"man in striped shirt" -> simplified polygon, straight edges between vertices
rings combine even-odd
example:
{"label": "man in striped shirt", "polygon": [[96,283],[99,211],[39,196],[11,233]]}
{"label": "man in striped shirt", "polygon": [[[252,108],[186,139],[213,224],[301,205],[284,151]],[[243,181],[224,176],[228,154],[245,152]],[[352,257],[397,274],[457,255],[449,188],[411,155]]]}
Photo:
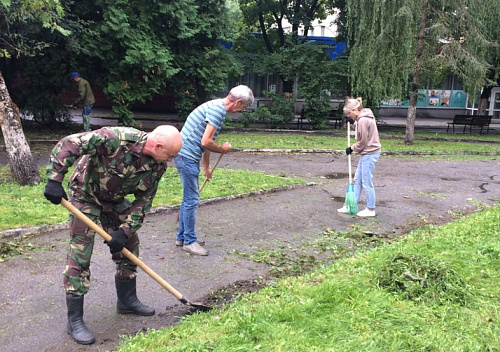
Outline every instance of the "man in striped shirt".
{"label": "man in striped shirt", "polygon": [[213,152],[225,154],[231,150],[231,145],[227,142],[220,144],[215,142],[223,124],[227,112],[240,112],[253,103],[254,97],[250,88],[244,85],[240,85],[233,88],[225,98],[212,100],[197,107],[188,117],[181,131],[181,135],[183,143],[181,150],[174,159],[175,164],[178,170],[183,187],[183,196],[179,216],[179,226],[176,241],[176,246],[182,246],[184,250],[192,254],[206,256],[209,252],[198,243],[195,230],[196,214],[200,199],[199,188],[200,160],[206,177],[209,181],[212,176],[210,168],[210,153]]}

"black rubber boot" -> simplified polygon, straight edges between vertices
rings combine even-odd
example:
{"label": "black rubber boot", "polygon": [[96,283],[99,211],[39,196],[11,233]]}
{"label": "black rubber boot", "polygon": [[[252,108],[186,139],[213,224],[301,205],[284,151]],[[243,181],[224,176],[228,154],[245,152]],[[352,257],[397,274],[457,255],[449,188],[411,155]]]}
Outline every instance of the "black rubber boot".
{"label": "black rubber boot", "polygon": [[92,334],[87,328],[83,320],[83,312],[84,296],[82,295],[78,296],[66,295],[66,300],[68,315],[67,331],[73,338],[77,343],[86,345],[91,344],[95,342],[95,338]]}
{"label": "black rubber boot", "polygon": [[118,298],[117,303],[117,312],[121,314],[135,314],[143,316],[150,316],[155,314],[155,309],[147,306],[141,303],[137,297],[136,292],[136,278],[129,280],[122,280],[115,278],[115,284]]}

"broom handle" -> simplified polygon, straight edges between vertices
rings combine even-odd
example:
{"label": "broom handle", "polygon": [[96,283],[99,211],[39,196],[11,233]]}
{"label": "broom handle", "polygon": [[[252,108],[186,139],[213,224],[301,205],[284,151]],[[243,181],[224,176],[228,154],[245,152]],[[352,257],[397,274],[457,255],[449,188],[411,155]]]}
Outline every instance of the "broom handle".
{"label": "broom handle", "polygon": [[[212,175],[215,169],[219,163],[223,155],[223,153],[221,153],[218,158],[214,166],[212,167],[211,171]],[[200,194],[206,184],[208,180],[206,177],[202,185],[199,190]]]}
{"label": "broom handle", "polygon": [[[351,173],[352,175],[351,164],[351,154],[349,154],[348,157],[348,162],[349,180],[349,184],[352,184],[352,178]],[[349,148],[350,146],[350,123],[348,120],[347,125],[347,142]]]}

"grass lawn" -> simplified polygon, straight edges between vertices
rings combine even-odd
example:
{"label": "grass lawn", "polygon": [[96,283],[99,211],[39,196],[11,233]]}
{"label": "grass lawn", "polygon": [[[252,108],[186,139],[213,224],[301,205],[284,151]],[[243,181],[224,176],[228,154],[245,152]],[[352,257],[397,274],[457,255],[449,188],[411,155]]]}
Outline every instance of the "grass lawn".
{"label": "grass lawn", "polygon": [[[12,182],[0,182],[0,231],[17,228],[39,225],[47,225],[68,221],[68,211],[63,207],[54,205],[45,199],[43,192],[45,181],[32,187],[26,186],[22,187]],[[200,195],[201,199],[205,199],[230,195],[247,193],[252,191],[275,188],[281,186],[304,183],[302,179],[283,177],[256,172],[218,168],[212,181],[206,185]],[[182,197],[182,188],[176,168],[169,167],[160,182],[157,194],[153,202],[153,206],[164,206],[180,204]],[[0,169],[0,174],[9,174],[6,167]],[[41,176],[45,178],[45,169],[40,169]]]}
{"label": "grass lawn", "polygon": [[443,226],[419,228],[399,242],[362,252],[328,266],[321,267],[302,277],[283,279],[257,293],[248,295],[239,301],[208,313],[187,316],[175,327],[143,333],[124,341],[118,352],[155,351],[386,351],[497,351],[500,344],[500,270],[500,206],[496,206]]}
{"label": "grass lawn", "polygon": [[[320,149],[345,150],[347,144],[345,137],[321,135],[297,134],[258,133],[252,132],[223,132],[218,138],[219,142],[228,141],[234,148],[251,149]],[[475,143],[454,140],[448,141],[441,134],[442,139],[433,140],[423,139],[415,139],[412,145],[406,145],[403,138],[388,138],[381,137],[382,151],[403,152],[445,152],[449,153],[462,152],[469,152],[486,153],[493,152],[500,153],[500,144],[495,144],[489,143],[490,139],[481,139],[484,143],[479,142]],[[352,137],[351,141],[353,145],[355,141]]]}

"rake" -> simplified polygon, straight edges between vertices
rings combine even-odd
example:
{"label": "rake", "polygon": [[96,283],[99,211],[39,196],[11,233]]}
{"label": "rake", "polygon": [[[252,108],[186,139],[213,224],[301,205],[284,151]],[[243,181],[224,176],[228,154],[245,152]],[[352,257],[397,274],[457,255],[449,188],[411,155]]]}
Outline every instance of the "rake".
{"label": "rake", "polygon": [[[147,274],[162,286],[182,303],[187,306],[191,307],[196,310],[207,311],[212,308],[200,303],[195,303],[190,301],[186,298],[178,291],[156,273],[136,256],[126,248],[122,248],[121,253],[131,261],[138,266]],[[71,203],[64,198],[60,200],[62,205],[84,223],[99,235],[106,241],[109,241],[113,238],[107,232],[95,223]]]}

